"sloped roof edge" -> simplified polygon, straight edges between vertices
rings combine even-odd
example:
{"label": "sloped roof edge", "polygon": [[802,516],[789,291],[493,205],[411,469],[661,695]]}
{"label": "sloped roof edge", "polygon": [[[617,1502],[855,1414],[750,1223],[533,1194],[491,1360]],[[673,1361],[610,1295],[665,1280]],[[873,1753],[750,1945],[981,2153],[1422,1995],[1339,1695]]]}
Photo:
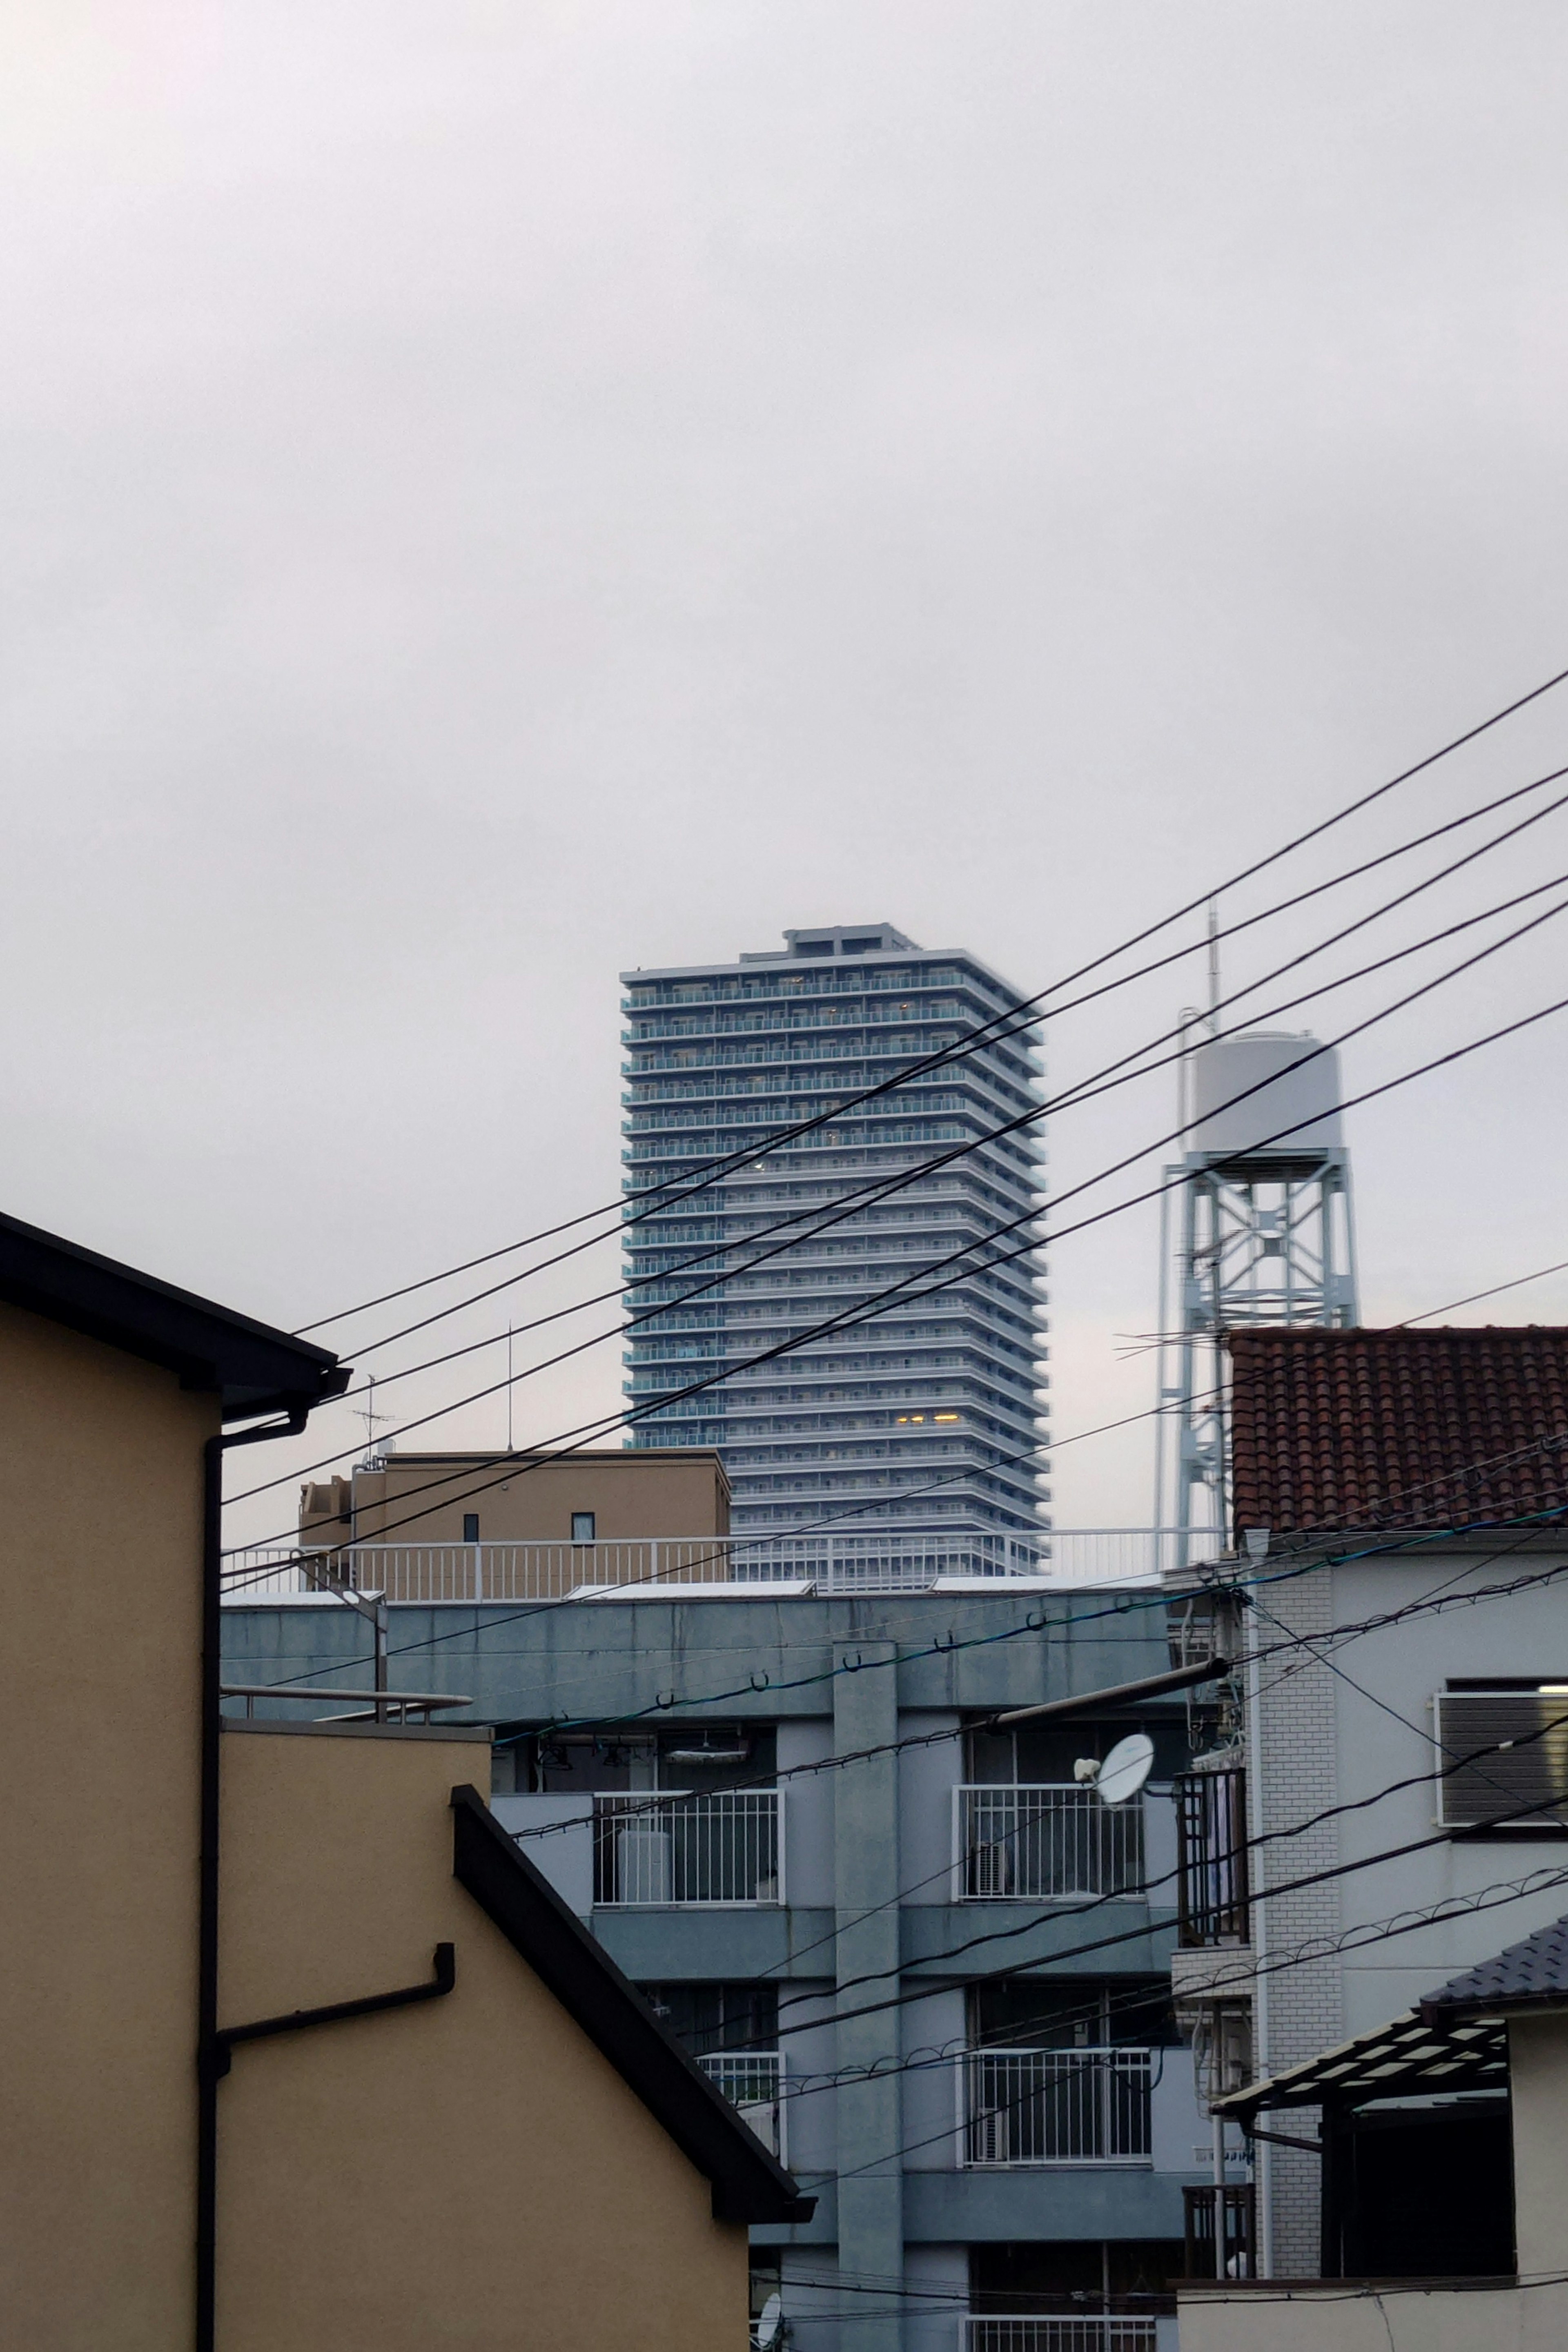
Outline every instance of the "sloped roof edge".
{"label": "sloped roof edge", "polygon": [[170,1370],[188,1387],[220,1392],[225,1418],[310,1407],[342,1391],[351,1375],[332,1353],[9,1216],[0,1214],[0,1299]]}
{"label": "sloped roof edge", "polygon": [[710,2181],[714,2218],[728,2221],[780,2223],[808,2221],[816,2206],[742,2120],[740,2115],[654,2014],[640,1993],[495,1819],[477,1790],[468,1783],[453,1789],[454,1874],[612,2064],[691,2163]]}
{"label": "sloped roof edge", "polygon": [[1479,2013],[1533,2006],[1568,2007],[1568,1916],[1552,1922],[1423,1997],[1418,2005],[1422,2018],[1431,2025]]}

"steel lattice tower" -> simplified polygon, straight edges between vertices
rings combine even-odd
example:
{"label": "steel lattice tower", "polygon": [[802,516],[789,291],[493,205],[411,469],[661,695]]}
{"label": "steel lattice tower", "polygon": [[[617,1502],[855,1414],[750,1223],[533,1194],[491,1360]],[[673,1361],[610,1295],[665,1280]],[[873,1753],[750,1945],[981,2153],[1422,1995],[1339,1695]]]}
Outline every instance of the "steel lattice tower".
{"label": "steel lattice tower", "polygon": [[1182,1160],[1167,1168],[1162,1204],[1159,1397],[1162,1412],[1156,1479],[1156,1521],[1173,1507],[1176,1567],[1226,1545],[1231,1538],[1224,1333],[1258,1325],[1350,1326],[1359,1321],[1349,1155],[1341,1134],[1338,1055],[1309,1036],[1261,1032],[1198,1041],[1182,1061],[1183,1121],[1188,1147]]}

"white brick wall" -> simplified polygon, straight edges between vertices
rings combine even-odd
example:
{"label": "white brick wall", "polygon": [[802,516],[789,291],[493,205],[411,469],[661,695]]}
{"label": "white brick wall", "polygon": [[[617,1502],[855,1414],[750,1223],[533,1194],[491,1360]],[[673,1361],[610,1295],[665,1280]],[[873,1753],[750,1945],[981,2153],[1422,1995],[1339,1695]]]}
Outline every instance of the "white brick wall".
{"label": "white brick wall", "polygon": [[[1283,1652],[1258,1667],[1248,1774],[1253,1834],[1289,1828],[1336,1802],[1335,1681],[1331,1671],[1306,1653]],[[1258,2073],[1267,2076],[1310,2059],[1345,2038],[1341,1962],[1334,1954],[1267,1973],[1267,1956],[1341,1931],[1338,1886],[1331,1883],[1275,1896],[1259,1905],[1252,1932],[1265,1970],[1257,1988]],[[1310,2153],[1277,2147],[1266,2147],[1263,2263],[1274,2276],[1316,2276],[1320,2267],[1321,2160]],[[1332,1573],[1325,1568],[1263,1590],[1268,1616],[1254,1613],[1250,1622],[1259,1646],[1272,1647],[1281,1628],[1303,1635],[1329,1632],[1332,1615]],[[1254,1887],[1262,1891],[1338,1864],[1340,1853],[1336,1822],[1331,1821],[1309,1832],[1286,1837],[1255,1853]],[[1310,2138],[1319,2122],[1316,2110],[1297,2110],[1280,2119],[1280,2127]]]}

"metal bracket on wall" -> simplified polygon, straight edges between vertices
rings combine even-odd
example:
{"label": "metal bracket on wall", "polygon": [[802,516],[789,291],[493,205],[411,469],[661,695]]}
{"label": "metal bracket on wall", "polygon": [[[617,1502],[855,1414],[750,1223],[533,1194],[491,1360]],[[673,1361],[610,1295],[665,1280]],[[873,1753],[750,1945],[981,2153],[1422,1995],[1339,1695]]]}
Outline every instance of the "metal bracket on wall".
{"label": "metal bracket on wall", "polygon": [[1242,2128],[1248,2140],[1261,2140],[1270,2144],[1302,2150],[1321,2158],[1324,2152],[1321,2142],[1265,2129],[1250,2124],[1243,2124]]}
{"label": "metal bracket on wall", "polygon": [[215,2075],[220,2078],[229,2073],[233,2045],[435,2000],[452,1992],[456,1983],[455,1944],[443,1941],[435,1948],[432,1979],[418,1985],[312,2009],[307,2009],[228,2029],[219,2029],[215,2037]]}

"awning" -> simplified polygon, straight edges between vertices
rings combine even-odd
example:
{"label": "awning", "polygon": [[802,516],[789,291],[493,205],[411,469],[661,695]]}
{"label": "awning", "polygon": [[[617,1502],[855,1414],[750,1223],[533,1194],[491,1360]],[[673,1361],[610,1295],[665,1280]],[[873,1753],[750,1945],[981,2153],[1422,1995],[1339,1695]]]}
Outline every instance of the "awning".
{"label": "awning", "polygon": [[1502,2014],[1468,2018],[1437,2025],[1428,2023],[1413,2009],[1374,2031],[1343,2043],[1300,2065],[1215,2100],[1212,2111],[1246,2122],[1260,2110],[1328,2104],[1357,2105],[1376,2098],[1405,2095],[1506,2088],[1508,2081],[1507,2023]]}

